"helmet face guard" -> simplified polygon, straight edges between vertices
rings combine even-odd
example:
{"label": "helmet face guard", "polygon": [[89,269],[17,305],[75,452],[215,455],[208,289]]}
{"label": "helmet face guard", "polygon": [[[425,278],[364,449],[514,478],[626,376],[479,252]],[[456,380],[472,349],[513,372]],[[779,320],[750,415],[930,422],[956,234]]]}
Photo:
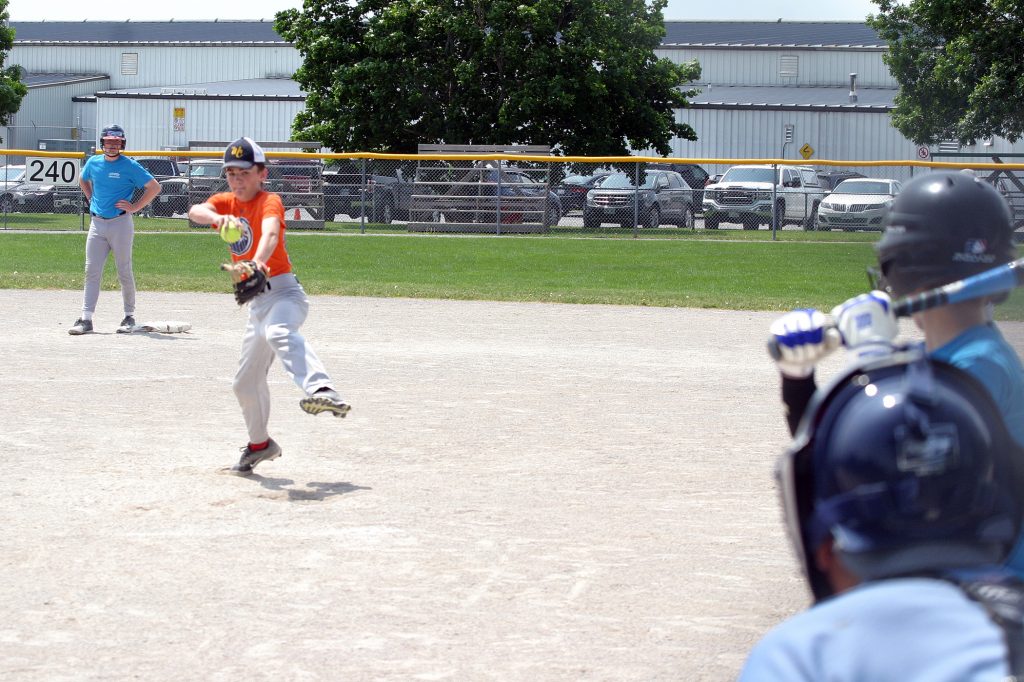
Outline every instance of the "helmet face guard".
{"label": "helmet face guard", "polygon": [[834,594],[827,577],[816,567],[815,552],[828,539],[847,566],[863,580],[951,567],[946,564],[1002,561],[1018,534],[1021,513],[1017,502],[1023,455],[1010,438],[986,389],[961,370],[925,358],[915,350],[854,368],[815,395],[791,447],[781,456],[776,471],[788,535],[816,600]]}

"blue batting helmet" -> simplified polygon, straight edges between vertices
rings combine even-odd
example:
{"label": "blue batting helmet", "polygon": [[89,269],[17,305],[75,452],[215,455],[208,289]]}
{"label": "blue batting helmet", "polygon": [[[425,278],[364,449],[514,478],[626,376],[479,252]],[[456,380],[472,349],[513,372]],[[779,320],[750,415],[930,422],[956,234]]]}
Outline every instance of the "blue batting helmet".
{"label": "blue batting helmet", "polygon": [[852,369],[814,395],[792,445],[781,459],[777,471],[789,533],[816,599],[832,595],[832,587],[816,565],[814,553],[828,538],[845,565],[862,580],[1004,560],[1019,532],[1020,513],[1016,500],[1020,490],[1022,455],[1009,435],[987,390],[971,376],[953,366],[925,358],[920,351],[910,351]]}

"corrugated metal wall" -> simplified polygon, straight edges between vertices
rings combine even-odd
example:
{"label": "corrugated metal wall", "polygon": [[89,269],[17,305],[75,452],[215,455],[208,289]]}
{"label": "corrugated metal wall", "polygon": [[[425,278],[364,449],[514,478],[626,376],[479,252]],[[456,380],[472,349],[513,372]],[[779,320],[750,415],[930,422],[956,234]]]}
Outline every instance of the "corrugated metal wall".
{"label": "corrugated metal wall", "polygon": [[39,139],[72,139],[75,134],[82,134],[84,139],[91,139],[92,130],[73,132],[73,128],[91,128],[92,120],[81,123],[76,118],[72,98],[78,96],[91,94],[97,90],[109,87],[109,79],[34,87],[30,88],[17,113],[11,119],[3,137],[5,146],[11,149],[37,149]]}
{"label": "corrugated metal wall", "polygon": [[[673,142],[673,155],[683,158],[780,158],[803,160],[799,149],[807,143],[814,151],[807,163],[812,165],[816,159],[845,160],[915,159],[916,146],[891,126],[889,116],[883,113],[863,113],[768,111],[700,108],[683,110],[677,114],[677,121],[688,123],[697,130],[700,139],[695,142],[677,140]],[[786,124],[793,124],[793,142],[783,147],[783,131]],[[729,165],[706,165],[710,173],[724,172]],[[885,172],[864,174],[890,177]]]}
{"label": "corrugated metal wall", "polygon": [[[6,63],[21,65],[31,72],[48,73],[102,73],[110,76],[110,89],[156,86],[169,86],[242,79],[274,77],[290,77],[301,64],[301,58],[297,50],[289,46],[262,47],[258,46],[178,46],[34,46],[16,45],[10,53]],[[122,56],[126,53],[138,53],[137,75],[122,74]]]}
{"label": "corrugated metal wall", "polygon": [[[116,122],[124,127],[128,135],[129,150],[159,150],[165,147],[184,146],[191,140],[221,140],[230,141],[244,135],[260,140],[282,141],[289,139],[292,121],[303,106],[302,101],[279,101],[175,99],[117,98],[98,97],[97,102],[97,121]],[[181,108],[184,115],[179,126],[182,130],[175,130],[175,109]]]}
{"label": "corrugated metal wall", "polygon": [[[724,85],[773,86],[841,86],[849,83],[849,73],[857,73],[859,87],[896,88],[897,84],[882,61],[882,52],[862,50],[786,50],[739,48],[720,49],[665,48],[654,51],[659,58],[667,58],[678,64],[696,59],[703,67],[700,82]],[[796,75],[785,75],[793,72],[794,63]]]}

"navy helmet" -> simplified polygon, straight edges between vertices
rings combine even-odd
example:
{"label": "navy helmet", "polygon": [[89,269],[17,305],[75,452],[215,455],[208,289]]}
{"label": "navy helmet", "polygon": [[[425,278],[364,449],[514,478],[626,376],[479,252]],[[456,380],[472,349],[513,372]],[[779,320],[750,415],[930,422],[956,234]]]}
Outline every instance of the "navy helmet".
{"label": "navy helmet", "polygon": [[103,128],[100,136],[101,146],[104,139],[116,138],[121,140],[121,150],[125,149],[126,145],[126,135],[124,130],[120,125],[113,124]]}
{"label": "navy helmet", "polygon": [[886,217],[884,232],[876,247],[880,272],[885,284],[895,296],[904,296],[920,289],[928,289],[959,280],[1015,259],[1016,251],[1013,241],[1014,230],[1008,203],[991,184],[969,174],[943,171],[925,174],[910,181],[896,197]]}
{"label": "navy helmet", "polygon": [[815,562],[815,552],[828,538],[846,567],[863,580],[1005,561],[1020,528],[1019,496],[1023,455],[1010,437],[987,390],[971,376],[953,366],[926,358],[920,350],[911,350],[853,368],[816,393],[789,448],[780,459],[777,473],[789,535],[815,598],[824,599],[834,592]]}

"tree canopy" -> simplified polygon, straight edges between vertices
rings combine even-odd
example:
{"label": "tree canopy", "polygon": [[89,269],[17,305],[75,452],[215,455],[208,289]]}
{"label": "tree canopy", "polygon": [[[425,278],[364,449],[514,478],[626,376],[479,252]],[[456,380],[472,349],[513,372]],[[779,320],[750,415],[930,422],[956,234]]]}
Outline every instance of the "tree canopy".
{"label": "tree canopy", "polygon": [[[27,88],[21,80],[22,69],[17,66],[12,66],[0,69],[0,125],[7,125],[11,115],[18,111],[22,100],[27,93]],[[15,31],[9,27],[8,0],[0,0],[0,67],[2,67],[8,53],[13,46]]]}
{"label": "tree canopy", "polygon": [[973,144],[979,139],[1000,135],[1014,143],[1024,132],[1024,5],[1018,0],[912,0],[907,4],[900,4],[895,0],[873,0],[881,11],[868,17],[868,23],[888,42],[889,50],[883,58],[900,87],[892,117],[893,126],[916,143],[924,144],[953,138],[963,144]]}
{"label": "tree canopy", "polygon": [[302,8],[277,13],[274,29],[301,52],[304,63],[293,76],[307,94],[306,106],[292,125],[295,138],[317,140],[338,151],[374,151],[415,152],[419,143],[482,144],[547,144],[562,155],[627,155],[630,149],[654,149],[667,156],[672,138],[697,139],[691,126],[676,122],[674,109],[684,107],[694,92],[685,85],[700,78],[700,65],[694,62],[678,65],[653,54],[664,35],[662,10],[667,0],[314,0],[306,0]]}

